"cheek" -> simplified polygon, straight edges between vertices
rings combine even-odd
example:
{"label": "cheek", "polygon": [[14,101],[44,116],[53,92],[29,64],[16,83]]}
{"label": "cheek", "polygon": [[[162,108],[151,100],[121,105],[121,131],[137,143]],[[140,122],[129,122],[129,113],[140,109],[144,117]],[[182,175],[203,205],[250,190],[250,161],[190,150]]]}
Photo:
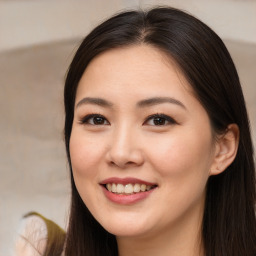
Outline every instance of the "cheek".
{"label": "cheek", "polygon": [[212,152],[211,136],[207,133],[208,134],[203,134],[197,131],[188,131],[190,132],[175,133],[175,135],[167,135],[164,137],[158,138],[157,143],[152,144],[155,145],[148,153],[153,164],[155,169],[159,171],[162,175],[169,176],[172,178],[176,177],[188,177],[194,175],[204,175],[208,176],[208,173],[210,166],[212,158]]}
{"label": "cheek", "polygon": [[[204,201],[205,190],[211,161],[212,157],[211,153],[211,145],[209,137],[199,136],[201,135],[196,136],[197,133],[193,133],[193,137],[191,134],[183,134],[183,136],[178,136],[178,134],[172,138],[166,138],[162,140],[158,140],[157,146],[150,153],[151,164],[156,172],[157,171],[160,177],[160,184],[166,196],[165,195],[164,205],[169,205],[170,209],[172,209],[174,215],[177,214],[177,216],[183,212],[187,212],[187,210],[196,205],[202,205]],[[162,198],[158,196],[157,201],[161,202]]]}
{"label": "cheek", "polygon": [[83,133],[76,132],[76,130],[71,134],[70,143],[70,152],[71,162],[74,180],[77,189],[82,199],[87,207],[93,208],[96,206],[92,206],[93,202],[92,198],[96,198],[96,201],[100,199],[92,192],[95,191],[95,187],[98,183],[97,178],[100,162],[99,162],[102,157],[102,153],[99,149],[99,144],[95,142],[88,136],[83,136]]}
{"label": "cheek", "polygon": [[95,167],[101,157],[102,154],[99,148],[99,145],[89,138],[82,136],[77,133],[73,132],[71,135],[70,142],[70,154],[72,167],[74,176],[82,177],[86,177],[93,176],[98,172],[95,171]]}

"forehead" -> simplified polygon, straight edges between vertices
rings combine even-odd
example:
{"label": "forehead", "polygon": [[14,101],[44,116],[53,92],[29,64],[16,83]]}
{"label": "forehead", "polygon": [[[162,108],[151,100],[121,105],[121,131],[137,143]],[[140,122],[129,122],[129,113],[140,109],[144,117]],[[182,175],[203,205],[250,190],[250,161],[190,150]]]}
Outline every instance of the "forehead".
{"label": "forehead", "polygon": [[127,47],[112,49],[102,53],[94,58],[87,67],[79,83],[77,94],[82,91],[87,93],[99,90],[109,90],[115,86],[115,90],[132,90],[135,85],[137,91],[146,92],[152,90],[158,91],[163,93],[167,90],[174,90],[175,88],[182,87],[181,90],[192,91],[192,89],[183,75],[178,66],[172,58],[162,51],[149,45],[141,44]]}
{"label": "forehead", "polygon": [[116,48],[108,50],[100,54],[93,58],[87,67],[84,73],[86,73],[94,71],[98,71],[103,68],[107,71],[118,70],[122,71],[122,68],[132,69],[137,71],[141,73],[148,72],[149,69],[163,68],[174,69],[178,72],[180,71],[174,60],[168,55],[161,50],[153,46],[144,44],[136,45]]}

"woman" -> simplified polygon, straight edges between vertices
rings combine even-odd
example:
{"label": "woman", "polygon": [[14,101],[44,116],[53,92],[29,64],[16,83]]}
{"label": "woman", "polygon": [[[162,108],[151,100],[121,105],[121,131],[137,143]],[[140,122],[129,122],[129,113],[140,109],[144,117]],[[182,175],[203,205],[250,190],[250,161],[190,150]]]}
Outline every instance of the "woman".
{"label": "woman", "polygon": [[[213,255],[255,255],[255,176],[252,147],[246,111],[238,76],[231,58],[219,37],[204,24],[187,14],[171,8],[157,8],[147,12],[126,12],[113,17],[96,28],[84,39],[72,62],[67,76],[65,88],[65,108],[66,112],[65,135],[67,153],[70,165],[72,181],[72,203],[69,227],[67,234],[66,255],[119,255],[150,255],[147,249],[160,255]],[[120,183],[125,185],[137,183],[151,186],[150,192],[140,198],[129,196],[119,196],[106,190],[105,186],[115,191],[110,185]],[[193,127],[191,118],[195,121],[197,115],[201,118]],[[183,241],[191,246],[177,247]],[[132,177],[131,181],[124,178]],[[187,232],[191,227],[192,233]]]}
{"label": "woman", "polygon": [[251,256],[256,255],[255,194],[255,175],[252,144],[244,100],[238,76],[230,55],[220,38],[207,26],[192,16],[176,9],[161,7],[146,11],[133,11],[121,13],[107,20],[97,27],[84,39],[71,64],[67,75],[65,87],[65,109],[66,113],[65,130],[66,149],[71,173],[72,197],[71,210],[64,251],[65,256],[78,255],[164,255]]}

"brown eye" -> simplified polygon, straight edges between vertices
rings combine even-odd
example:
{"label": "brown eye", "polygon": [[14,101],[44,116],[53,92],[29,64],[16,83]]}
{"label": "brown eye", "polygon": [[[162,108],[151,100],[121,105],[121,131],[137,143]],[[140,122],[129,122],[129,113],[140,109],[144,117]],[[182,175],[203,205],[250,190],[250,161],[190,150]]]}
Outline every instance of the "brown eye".
{"label": "brown eye", "polygon": [[100,125],[104,124],[105,121],[104,118],[100,117],[93,117],[92,119],[92,123],[96,125]]}
{"label": "brown eye", "polygon": [[144,123],[144,124],[154,126],[162,126],[174,124],[178,123],[174,120],[174,119],[169,116],[162,114],[156,114],[149,116]]}
{"label": "brown eye", "polygon": [[109,125],[109,123],[105,117],[101,115],[97,114],[92,114],[85,116],[81,121],[82,124],[97,125]]}
{"label": "brown eye", "polygon": [[154,125],[165,125],[167,120],[161,117],[155,117],[153,120]]}

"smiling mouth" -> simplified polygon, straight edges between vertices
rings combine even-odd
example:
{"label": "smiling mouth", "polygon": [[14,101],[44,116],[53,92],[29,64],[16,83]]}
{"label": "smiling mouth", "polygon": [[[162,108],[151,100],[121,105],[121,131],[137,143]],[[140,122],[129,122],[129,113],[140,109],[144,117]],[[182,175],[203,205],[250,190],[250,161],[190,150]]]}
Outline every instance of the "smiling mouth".
{"label": "smiling mouth", "polygon": [[157,187],[157,185],[150,185],[135,183],[136,184],[129,183],[129,184],[111,183],[103,184],[103,186],[110,192],[115,193],[113,194],[128,195],[135,194],[144,192],[149,191]]}

